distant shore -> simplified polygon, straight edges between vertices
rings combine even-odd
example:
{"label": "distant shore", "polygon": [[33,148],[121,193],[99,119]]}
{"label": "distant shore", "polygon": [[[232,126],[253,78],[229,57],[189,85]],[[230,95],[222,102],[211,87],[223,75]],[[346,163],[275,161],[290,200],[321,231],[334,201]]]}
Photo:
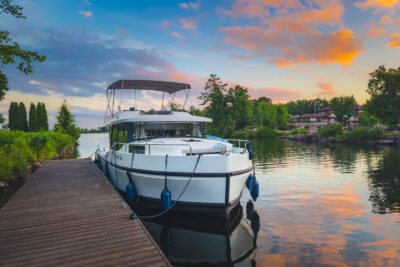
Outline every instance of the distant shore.
{"label": "distant shore", "polygon": [[314,133],[304,134],[298,133],[300,134],[296,134],[284,136],[282,137],[287,140],[306,142],[310,143],[329,144],[339,143],[350,144],[376,144],[384,146],[390,146],[400,148],[400,135],[385,137],[379,140],[345,140],[341,138],[331,137],[323,137],[318,134]]}

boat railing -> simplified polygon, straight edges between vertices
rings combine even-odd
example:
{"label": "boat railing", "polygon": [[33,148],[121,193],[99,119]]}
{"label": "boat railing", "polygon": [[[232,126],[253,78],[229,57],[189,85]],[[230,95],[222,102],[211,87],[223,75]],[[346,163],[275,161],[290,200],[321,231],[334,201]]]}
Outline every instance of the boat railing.
{"label": "boat railing", "polygon": [[[148,153],[151,154],[151,147],[154,146],[181,146],[188,147],[189,149],[189,155],[191,155],[194,153],[190,144],[175,144],[171,143],[165,144],[165,143],[147,144],[149,143],[144,144],[140,144],[124,143],[116,142],[111,146],[110,150],[114,150],[116,146],[118,151],[119,150],[120,150],[122,146],[126,145],[125,147],[125,151],[123,152],[127,153],[127,148],[129,148],[129,146],[148,146]],[[129,150],[128,152],[130,153]]]}
{"label": "boat railing", "polygon": [[[241,148],[246,148],[246,143],[247,145],[248,140],[238,139],[224,139],[230,143],[235,142],[236,142],[238,143],[238,147]],[[240,145],[243,144],[243,147]]]}

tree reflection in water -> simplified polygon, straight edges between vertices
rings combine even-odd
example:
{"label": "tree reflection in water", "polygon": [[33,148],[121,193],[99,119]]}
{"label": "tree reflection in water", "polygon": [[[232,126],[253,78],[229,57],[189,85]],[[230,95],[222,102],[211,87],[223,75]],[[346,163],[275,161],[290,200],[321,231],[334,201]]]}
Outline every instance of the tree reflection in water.
{"label": "tree reflection in water", "polygon": [[368,175],[371,193],[369,199],[373,204],[372,212],[382,214],[396,212],[400,212],[400,151],[392,149],[386,149],[383,153],[376,166],[369,166]]}

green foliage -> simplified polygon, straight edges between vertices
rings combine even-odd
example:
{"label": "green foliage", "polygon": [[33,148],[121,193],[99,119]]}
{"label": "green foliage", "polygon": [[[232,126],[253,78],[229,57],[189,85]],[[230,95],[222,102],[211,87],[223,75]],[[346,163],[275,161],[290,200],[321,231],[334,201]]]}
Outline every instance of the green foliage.
{"label": "green foliage", "polygon": [[339,122],[343,121],[343,116],[347,115],[352,114],[357,103],[356,102],[353,96],[349,96],[345,96],[335,97],[331,99],[329,104],[331,109],[332,109],[337,118]]}
{"label": "green foliage", "polygon": [[0,131],[0,180],[5,180],[19,177],[24,174],[30,164],[39,160],[45,160],[53,157],[58,154],[74,147],[74,141],[70,136],[61,133],[51,132],[28,133],[20,131]]}
{"label": "green foliage", "polygon": [[8,114],[9,114],[9,129],[12,130],[17,130],[17,120],[18,114],[18,104],[15,102],[11,102]]}
{"label": "green foliage", "polygon": [[29,131],[34,132],[38,131],[38,119],[36,107],[33,103],[31,103],[29,111]]}
{"label": "green foliage", "polygon": [[373,127],[378,124],[378,119],[374,116],[369,114],[369,113],[365,111],[360,115],[359,120],[360,124],[364,127]]}
{"label": "green foliage", "polygon": [[326,107],[330,104],[329,103],[326,99],[322,99],[316,98],[317,99],[310,100],[302,99],[294,101],[290,101],[286,104],[288,111],[289,114],[293,115],[310,114],[316,112],[322,108]]}
{"label": "green foliage", "polygon": [[0,113],[0,123],[4,123],[5,122],[5,118],[4,118],[2,113]]}
{"label": "green foliage", "polygon": [[277,125],[279,129],[286,129],[288,126],[288,121],[291,117],[291,116],[288,112],[286,105],[282,104],[277,104],[276,107],[277,115],[276,119],[277,121]]}
{"label": "green foliage", "polygon": [[49,127],[48,122],[48,117],[46,108],[44,103],[42,102],[41,104],[40,101],[37,105],[37,114],[38,126],[38,130],[43,131],[48,131]]}
{"label": "green foliage", "polygon": [[302,128],[297,128],[290,130],[288,134],[290,135],[299,134],[309,134],[309,130]]}
{"label": "green foliage", "polygon": [[20,102],[18,106],[17,121],[17,129],[23,131],[28,131],[28,127],[27,114],[25,106],[23,102]]}
{"label": "green foliage", "polygon": [[226,96],[228,108],[227,106],[227,113],[230,125],[233,130],[243,129],[251,124],[251,120],[253,111],[253,103],[249,100],[250,96],[248,94],[248,90],[238,85],[233,88],[230,88]]}
{"label": "green foliage", "polygon": [[76,127],[73,115],[70,113],[69,109],[65,100],[64,101],[61,107],[60,107],[58,115],[56,116],[57,120],[57,122],[54,127],[56,131],[60,131],[67,134],[71,136],[76,143],[80,137],[80,133],[79,128]]}
{"label": "green foliage", "polygon": [[376,116],[381,121],[392,129],[398,127],[400,120],[400,66],[396,69],[391,68],[387,69],[383,66],[379,66],[374,72],[370,73],[370,77],[367,91],[371,98],[367,102],[366,109],[370,114]]}
{"label": "green foliage", "polygon": [[210,134],[217,135],[223,135],[226,130],[228,124],[227,111],[228,107],[226,99],[224,94],[226,91],[226,84],[223,84],[220,79],[216,74],[211,74],[208,80],[205,85],[205,92],[202,92],[199,98],[203,101],[200,105],[208,105],[206,108],[206,112],[207,116],[211,117],[213,121],[209,126]]}
{"label": "green foliage", "polygon": [[318,134],[319,134],[324,137],[332,137],[337,136],[342,134],[343,130],[343,129],[342,125],[338,124],[330,124],[332,125],[325,126],[318,128]]}
{"label": "green foliage", "polygon": [[[46,58],[46,57],[35,52],[30,51],[21,49],[18,43],[12,41],[12,40],[9,36],[10,33],[7,31],[0,31],[0,61],[2,65],[17,64],[17,69],[18,69],[26,74],[33,73],[32,62],[36,61],[43,62]],[[22,7],[16,5],[12,5],[10,0],[0,0],[0,14],[4,13],[9,14],[17,18],[25,18],[22,13]],[[6,91],[9,91],[7,77],[0,71],[0,101],[4,98]]]}
{"label": "green foliage", "polygon": [[257,130],[253,136],[254,137],[262,138],[265,137],[274,137],[278,136],[277,130],[266,127],[265,127],[261,125]]}
{"label": "green foliage", "polygon": [[106,127],[99,127],[96,129],[91,129],[83,128],[79,128],[80,133],[108,133],[108,128]]}
{"label": "green foliage", "polygon": [[[213,122],[206,127],[209,134],[225,137],[240,137],[247,136],[251,137],[272,136],[276,136],[276,128],[284,129],[287,128],[287,122],[290,116],[287,110],[287,106],[282,104],[274,105],[268,97],[261,97],[256,100],[251,100],[247,89],[238,85],[227,90],[226,85],[222,83],[217,75],[211,74],[205,86],[205,90],[199,98],[203,100],[202,105],[207,105],[204,111],[196,110],[191,106],[191,111],[196,115],[212,117]],[[258,128],[256,132],[247,130],[251,127]]]}
{"label": "green foliage", "polygon": [[343,134],[343,140],[350,141],[360,141],[373,140],[377,140],[382,139],[383,135],[383,133],[380,129],[376,128],[372,129],[373,130],[368,130],[364,128],[360,128],[353,131],[348,131]]}

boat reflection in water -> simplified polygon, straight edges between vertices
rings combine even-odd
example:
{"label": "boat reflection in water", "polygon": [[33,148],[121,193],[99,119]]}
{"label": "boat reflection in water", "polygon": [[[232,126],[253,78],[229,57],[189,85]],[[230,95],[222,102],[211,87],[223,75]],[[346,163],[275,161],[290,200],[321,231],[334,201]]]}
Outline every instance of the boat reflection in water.
{"label": "boat reflection in water", "polygon": [[[238,264],[241,266],[255,266],[256,241],[258,232],[260,228],[260,219],[253,207],[253,203],[249,201],[246,208],[246,217],[243,216],[243,209],[240,204],[231,213],[229,219],[214,218],[209,216],[204,216],[172,213],[156,219],[142,221],[146,228],[172,264],[175,265],[229,265]],[[140,214],[144,211],[136,210]]]}

